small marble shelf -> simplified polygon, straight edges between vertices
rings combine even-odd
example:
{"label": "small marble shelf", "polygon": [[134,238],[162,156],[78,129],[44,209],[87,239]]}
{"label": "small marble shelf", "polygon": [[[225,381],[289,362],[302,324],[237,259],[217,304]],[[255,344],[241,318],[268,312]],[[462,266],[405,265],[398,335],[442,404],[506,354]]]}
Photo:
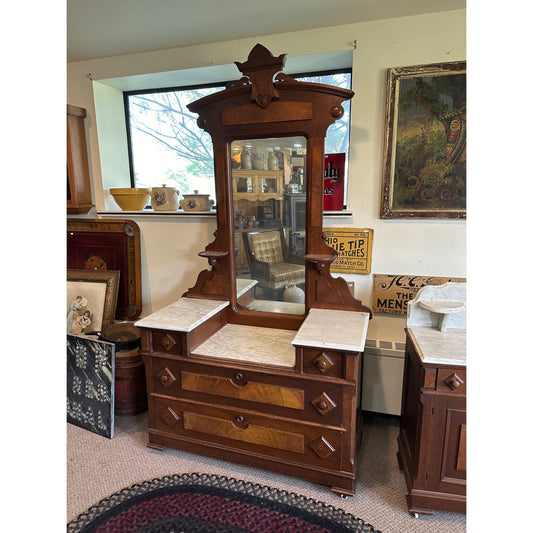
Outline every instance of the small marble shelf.
{"label": "small marble shelf", "polygon": [[353,352],[360,352],[364,351],[369,319],[369,313],[344,310],[335,310],[312,308],[293,340],[293,345],[315,347],[327,349],[345,350]]}
{"label": "small marble shelf", "polygon": [[424,309],[437,314],[440,315],[439,324],[439,329],[441,332],[445,332],[447,328],[450,314],[457,313],[465,309],[465,303],[463,302],[428,301],[420,301],[419,306]]}

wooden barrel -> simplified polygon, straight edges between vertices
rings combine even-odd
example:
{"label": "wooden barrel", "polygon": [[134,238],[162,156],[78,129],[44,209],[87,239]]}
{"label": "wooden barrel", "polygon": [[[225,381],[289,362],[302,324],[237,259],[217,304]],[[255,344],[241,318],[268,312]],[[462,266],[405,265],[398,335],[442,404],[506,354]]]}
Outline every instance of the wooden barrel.
{"label": "wooden barrel", "polygon": [[117,351],[115,357],[115,414],[120,415],[138,414],[147,410],[147,396],[145,370],[142,358],[138,352],[138,348],[126,351]]}

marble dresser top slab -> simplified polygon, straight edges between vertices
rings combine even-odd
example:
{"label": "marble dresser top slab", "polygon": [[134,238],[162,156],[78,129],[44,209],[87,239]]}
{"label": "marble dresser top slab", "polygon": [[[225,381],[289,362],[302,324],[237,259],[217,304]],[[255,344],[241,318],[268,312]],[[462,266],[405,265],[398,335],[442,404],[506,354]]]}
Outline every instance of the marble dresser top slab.
{"label": "marble dresser top slab", "polygon": [[257,280],[238,278],[237,277],[236,281],[237,299],[241,296],[256,285],[258,282]]}
{"label": "marble dresser top slab", "polygon": [[253,362],[286,367],[295,367],[295,351],[291,343],[296,331],[232,324],[227,324],[203,343],[193,350],[193,354],[204,356]]}
{"label": "marble dresser top slab", "polygon": [[189,332],[224,308],[230,304],[227,301],[191,298],[184,297],[169,305],[136,322],[137,327],[164,329],[183,332]]}
{"label": "marble dresser top slab", "polygon": [[420,326],[408,328],[420,357],[423,362],[427,363],[444,364],[466,366],[466,330],[458,329],[450,329],[443,333],[437,329],[429,327]]}
{"label": "marble dresser top slab", "polygon": [[360,352],[364,350],[370,314],[361,312],[341,310],[335,310],[312,308],[304,322],[298,331],[293,341],[293,345],[307,346]]}

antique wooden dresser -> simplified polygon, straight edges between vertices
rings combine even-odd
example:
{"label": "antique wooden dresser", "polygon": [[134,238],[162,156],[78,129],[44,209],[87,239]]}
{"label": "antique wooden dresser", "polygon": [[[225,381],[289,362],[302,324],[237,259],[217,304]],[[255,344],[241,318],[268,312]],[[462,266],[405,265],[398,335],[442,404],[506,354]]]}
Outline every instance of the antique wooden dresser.
{"label": "antique wooden dresser", "polygon": [[[324,139],[328,126],[343,115],[342,102],[353,97],[352,91],[320,84],[297,82],[282,72],[285,56],[274,57],[267,49],[257,44],[245,63],[236,63],[244,76],[234,86],[191,103],[188,108],[199,115],[198,124],[212,136],[217,200],[217,228],[214,241],[198,254],[207,259],[211,268],[200,272],[195,285],[174,303],[135,323],[141,330],[141,349],[146,369],[149,412],[149,447],[158,448],[170,447],[250,465],[325,484],[341,495],[355,494],[356,447],[360,433],[360,374],[370,310],[352,295],[344,279],[331,277],[330,266],[337,253],[324,242],[322,225],[323,202]],[[287,178],[297,173],[306,196],[305,244],[301,251],[301,263],[305,265],[305,281],[273,296],[262,289],[259,280],[237,268],[239,251],[235,213],[244,209],[234,180],[241,179],[239,154],[245,151],[260,153],[265,161],[272,150],[283,154]],[[250,198],[246,208],[251,221],[261,212],[260,198]],[[276,282],[283,279],[284,266],[279,257],[269,260],[276,263]],[[294,295],[302,294],[301,300],[294,301]],[[286,227],[289,236],[296,228]],[[288,184],[279,182],[278,190]]]}

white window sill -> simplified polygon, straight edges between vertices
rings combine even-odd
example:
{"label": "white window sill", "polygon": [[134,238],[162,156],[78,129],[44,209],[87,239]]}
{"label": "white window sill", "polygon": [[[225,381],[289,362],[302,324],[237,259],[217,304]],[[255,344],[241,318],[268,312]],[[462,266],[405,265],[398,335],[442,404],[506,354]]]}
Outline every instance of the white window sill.
{"label": "white window sill", "polygon": [[190,217],[194,216],[199,217],[211,217],[216,216],[216,210],[208,211],[155,211],[150,209],[150,210],[131,211],[119,210],[107,210],[97,211],[97,215],[114,216],[122,216],[126,215],[131,216],[150,217],[157,216],[186,217]]}
{"label": "white window sill", "polygon": [[[157,211],[149,209],[151,210],[130,211],[118,210],[107,210],[97,211],[97,215],[114,216],[121,216],[125,215],[132,216],[150,216],[148,217],[159,216],[186,217],[190,217],[194,216],[199,217],[211,217],[216,216],[216,209],[209,211],[185,211],[181,210],[177,211]],[[324,218],[329,217],[351,217],[353,212],[347,211],[325,211],[323,214]]]}
{"label": "white window sill", "polygon": [[351,217],[353,212],[349,211],[341,210],[343,211],[324,211],[323,214],[324,217]]}

